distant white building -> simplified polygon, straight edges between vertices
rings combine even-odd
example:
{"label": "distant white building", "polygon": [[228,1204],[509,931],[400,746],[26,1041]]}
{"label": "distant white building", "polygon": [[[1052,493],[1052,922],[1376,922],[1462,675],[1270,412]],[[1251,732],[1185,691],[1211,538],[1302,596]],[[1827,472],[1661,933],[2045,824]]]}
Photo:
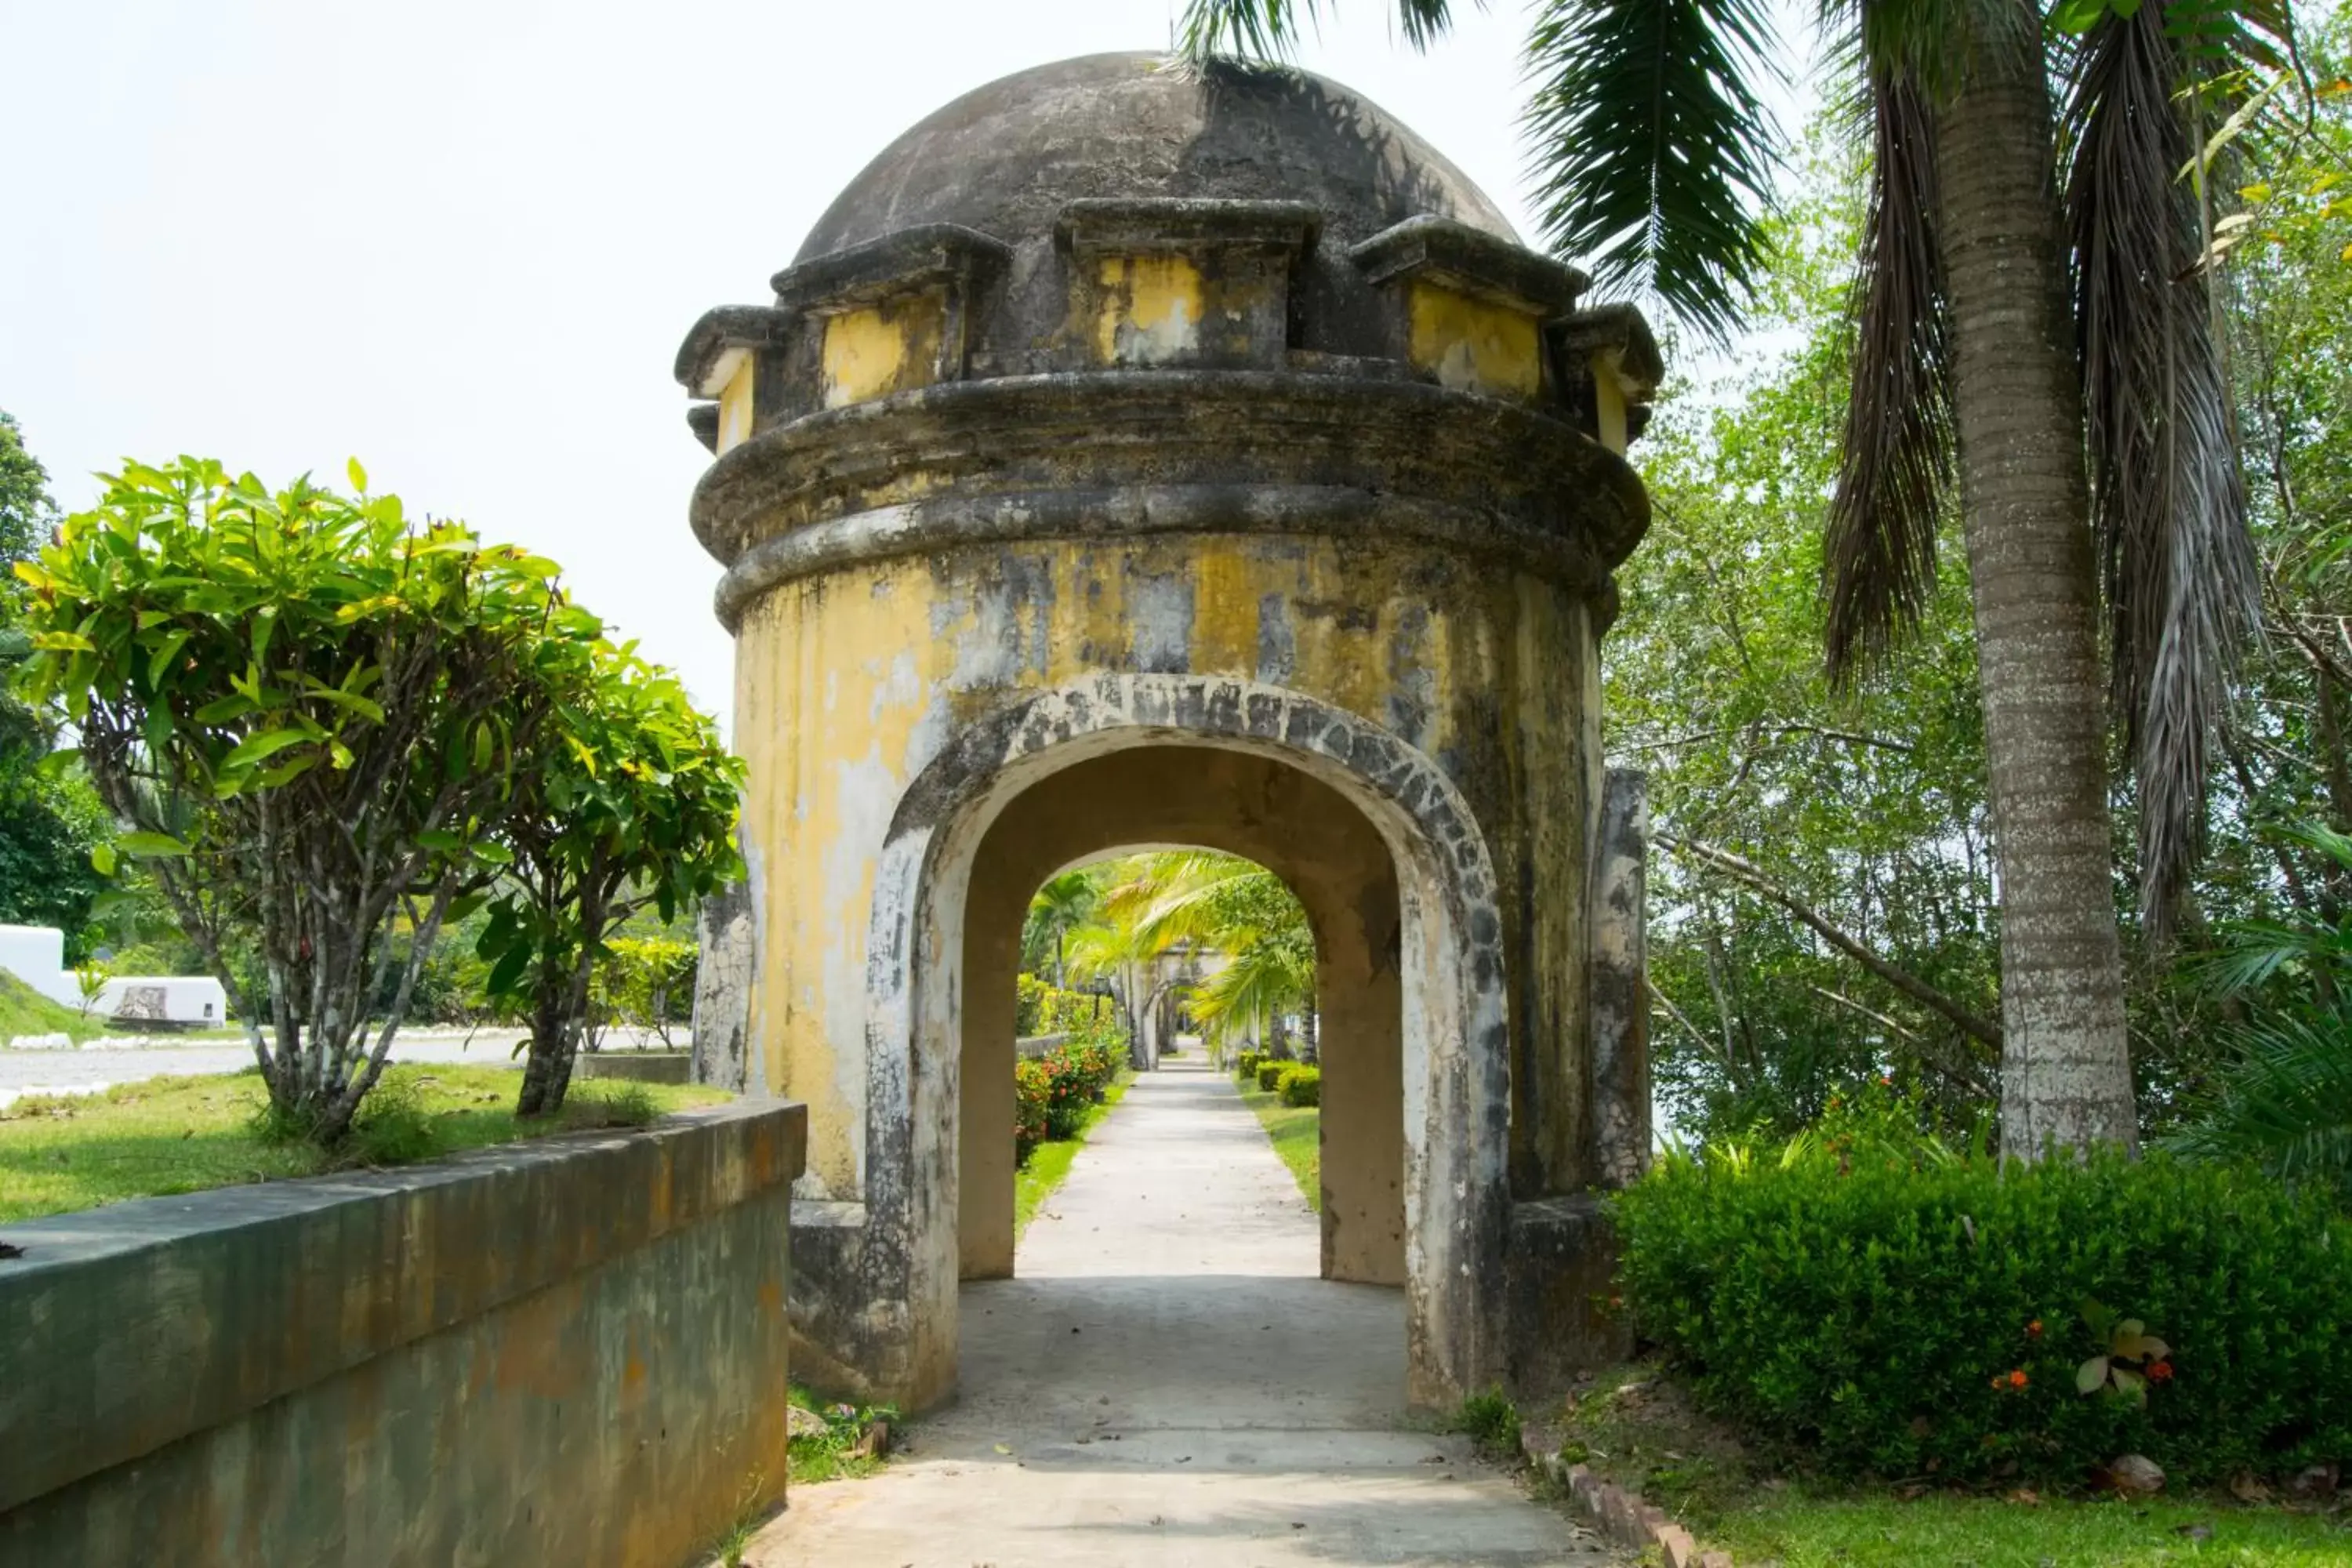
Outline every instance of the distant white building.
{"label": "distant white building", "polygon": [[[228,1021],[225,989],[211,976],[184,977],[110,976],[89,1008],[89,1016],[134,1027],[179,1028],[220,1027]],[[65,966],[63,932],[53,928],[0,925],[0,969],[7,970],[41,994],[79,1012],[84,1001],[78,974]]]}

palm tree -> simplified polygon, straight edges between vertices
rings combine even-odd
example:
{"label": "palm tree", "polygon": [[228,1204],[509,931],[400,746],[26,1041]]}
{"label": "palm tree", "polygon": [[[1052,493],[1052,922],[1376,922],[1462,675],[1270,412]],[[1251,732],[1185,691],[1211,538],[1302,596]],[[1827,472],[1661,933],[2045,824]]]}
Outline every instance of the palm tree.
{"label": "palm tree", "polygon": [[1048,942],[1053,952],[1055,986],[1066,986],[1066,943],[1069,933],[1087,923],[1100,902],[1101,888],[1093,871],[1084,868],[1065,872],[1045,882],[1033,898],[1025,920],[1022,944],[1024,963],[1033,970],[1042,963]]}
{"label": "palm tree", "polygon": [[[2282,0],[2057,0],[2047,18],[2037,0],[1822,0],[1822,17],[1854,85],[1853,130],[1872,149],[1869,219],[1854,290],[1853,390],[1840,482],[1826,530],[1827,650],[1832,673],[1848,679],[1874,665],[1916,621],[1934,583],[1936,540],[1956,478],[1972,588],[2002,907],[2003,1149],[2013,1154],[2136,1139],[2106,803],[2105,691],[2123,713],[2138,793],[2142,910],[2156,935],[2201,844],[2205,749],[2236,638],[2250,617],[2252,562],[2202,267],[2211,249],[2203,183],[2185,194],[2178,171],[2202,166],[2199,121],[2240,64],[2272,64],[2291,26]],[[1773,39],[1764,0],[1542,0],[1526,52],[1534,97],[1525,114],[1552,247],[1589,256],[1603,289],[1647,288],[1685,321],[1719,338],[1736,325],[1759,276],[1778,135],[1749,81],[1769,68]],[[1298,0],[1190,0],[1186,50],[1277,53],[1296,40]],[[1398,0],[1409,41],[1423,47],[1447,26],[1449,0]],[[2100,670],[2103,600],[2112,665]]]}
{"label": "palm tree", "polygon": [[1315,998],[1316,948],[1304,909],[1279,877],[1246,859],[1213,852],[1188,851],[1144,857],[1139,876],[1113,892],[1106,903],[1115,912],[1125,913],[1164,948],[1185,943],[1222,954],[1224,963],[1197,987],[1192,1005],[1194,1016],[1219,1038],[1263,1020],[1276,1025],[1295,1008],[1302,1017],[1302,1058],[1313,1062],[1317,1052]]}

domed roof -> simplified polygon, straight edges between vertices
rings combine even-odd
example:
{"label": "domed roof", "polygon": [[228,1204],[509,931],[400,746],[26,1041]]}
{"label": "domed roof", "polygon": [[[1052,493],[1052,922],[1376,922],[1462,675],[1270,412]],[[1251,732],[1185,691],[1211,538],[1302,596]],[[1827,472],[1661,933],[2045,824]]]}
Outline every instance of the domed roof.
{"label": "domed roof", "polygon": [[1064,205],[1076,198],[1197,197],[1304,201],[1320,208],[1326,237],[1345,246],[1422,214],[1451,218],[1510,242],[1517,238],[1498,209],[1453,163],[1383,110],[1337,84],[1297,70],[1220,62],[1192,68],[1160,54],[1131,53],[1088,56],[1024,70],[982,87],[945,106],[900,136],[854,179],[816,224],[798,254],[803,262],[919,225],[954,224],[1013,243],[1050,233]]}

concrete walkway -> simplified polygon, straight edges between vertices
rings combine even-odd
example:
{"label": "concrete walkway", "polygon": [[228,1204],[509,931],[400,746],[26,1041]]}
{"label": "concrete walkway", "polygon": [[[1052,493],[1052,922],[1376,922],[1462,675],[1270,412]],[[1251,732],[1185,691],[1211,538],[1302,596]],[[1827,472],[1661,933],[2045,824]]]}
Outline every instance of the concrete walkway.
{"label": "concrete walkway", "polygon": [[966,1284],[962,1292],[961,1399],[915,1427],[912,1452],[873,1479],[801,1489],[744,1553],[755,1567],[1024,1568],[1040,1565],[1232,1568],[1299,1564],[1596,1565],[1623,1562],[1472,1456],[1465,1440],[1405,1429],[1402,1292],[1318,1279],[1318,1224],[1226,1076],[1183,1059],[1140,1078],[1076,1160],[1066,1182],[1020,1243],[1014,1280]]}

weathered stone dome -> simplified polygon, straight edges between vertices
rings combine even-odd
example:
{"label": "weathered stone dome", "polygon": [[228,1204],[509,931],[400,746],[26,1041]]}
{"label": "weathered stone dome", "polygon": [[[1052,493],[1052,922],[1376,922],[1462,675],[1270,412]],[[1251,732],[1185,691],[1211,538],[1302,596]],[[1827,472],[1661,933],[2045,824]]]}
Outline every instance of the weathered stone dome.
{"label": "weathered stone dome", "polygon": [[1585,275],[1520,243],[1494,205],[1447,159],[1381,110],[1339,86],[1295,70],[1224,62],[1190,68],[1158,55],[1108,53],[1010,75],[954,100],[897,138],[832,204],[762,303],[707,311],[678,352],[677,378],[705,404],[691,419],[719,459],[697,490],[695,529],[730,572],[718,600],[725,621],[777,584],[852,558],[1072,532],[1220,531],[1408,532],[1527,562],[1581,590],[1598,582],[1640,535],[1646,506],[1622,454],[1659,375],[1654,343],[1629,307],[1581,308]]}
{"label": "weathered stone dome", "polygon": [[1417,215],[1448,217],[1508,241],[1517,237],[1495,205],[1451,162],[1385,111],[1339,84],[1297,70],[1221,62],[1192,68],[1160,54],[1115,52],[1065,60],[1009,75],[955,100],[903,133],[856,177],[817,222],[797,257],[803,262],[919,225],[954,224],[1013,243],[1051,236],[1063,205],[1073,199],[1165,197],[1300,201],[1319,209],[1326,236],[1342,248]]}

